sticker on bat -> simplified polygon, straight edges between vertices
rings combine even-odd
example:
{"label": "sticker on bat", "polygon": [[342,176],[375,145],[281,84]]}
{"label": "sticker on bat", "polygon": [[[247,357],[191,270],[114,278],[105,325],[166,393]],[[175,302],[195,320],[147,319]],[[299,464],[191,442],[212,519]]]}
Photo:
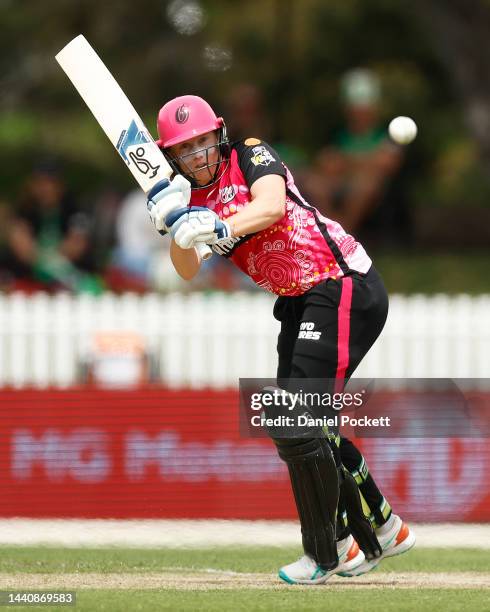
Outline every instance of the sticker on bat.
{"label": "sticker on bat", "polygon": [[[151,173],[149,178],[153,178],[157,175],[160,165],[152,165],[145,155],[145,144],[151,142],[146,130],[139,130],[133,119],[128,129],[122,131],[119,137],[116,147],[121,156],[129,166],[132,161],[141,173],[146,174]],[[137,147],[135,150],[129,151],[132,147]]]}

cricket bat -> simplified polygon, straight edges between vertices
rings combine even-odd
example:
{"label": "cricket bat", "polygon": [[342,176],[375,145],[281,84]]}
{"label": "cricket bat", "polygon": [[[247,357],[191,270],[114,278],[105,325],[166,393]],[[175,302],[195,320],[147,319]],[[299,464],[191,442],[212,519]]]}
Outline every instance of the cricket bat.
{"label": "cricket bat", "polygon": [[[146,194],[158,183],[163,181],[162,187],[169,183],[173,170],[132,105],[108,69],[83,35],[79,35],[72,40],[56,55],[56,59],[73,84],[131,172],[139,185]],[[196,246],[202,259],[207,259],[212,256],[212,251],[208,245],[201,243]]]}

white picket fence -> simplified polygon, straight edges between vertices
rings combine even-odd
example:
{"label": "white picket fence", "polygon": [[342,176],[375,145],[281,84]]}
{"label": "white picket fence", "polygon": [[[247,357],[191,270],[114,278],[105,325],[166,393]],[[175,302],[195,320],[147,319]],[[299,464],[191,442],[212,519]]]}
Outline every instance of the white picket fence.
{"label": "white picket fence", "polygon": [[[32,297],[18,294],[0,296],[0,386],[66,387],[78,382],[80,363],[95,332],[135,331],[145,338],[149,353],[155,357],[161,381],[173,387],[207,387],[220,388],[236,386],[239,377],[273,377],[276,369],[276,341],[279,325],[272,316],[273,295],[236,293],[231,295],[173,294],[166,296],[150,294],[145,296],[104,294],[100,297],[38,294]],[[439,295],[433,297],[392,295],[390,302],[390,314],[384,331],[357,371],[356,377],[411,378],[436,377],[490,378],[490,295],[472,297],[465,295],[451,297]]]}

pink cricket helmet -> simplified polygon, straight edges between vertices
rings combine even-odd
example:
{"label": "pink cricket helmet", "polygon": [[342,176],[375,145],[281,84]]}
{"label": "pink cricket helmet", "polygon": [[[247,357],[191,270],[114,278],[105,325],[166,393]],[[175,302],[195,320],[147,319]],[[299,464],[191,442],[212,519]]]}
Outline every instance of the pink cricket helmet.
{"label": "pink cricket helmet", "polygon": [[159,138],[156,142],[158,146],[166,148],[211,131],[219,129],[224,126],[224,121],[221,117],[217,117],[210,105],[203,99],[197,96],[189,95],[185,95],[173,99],[168,102],[160,109],[157,122],[157,127]]}

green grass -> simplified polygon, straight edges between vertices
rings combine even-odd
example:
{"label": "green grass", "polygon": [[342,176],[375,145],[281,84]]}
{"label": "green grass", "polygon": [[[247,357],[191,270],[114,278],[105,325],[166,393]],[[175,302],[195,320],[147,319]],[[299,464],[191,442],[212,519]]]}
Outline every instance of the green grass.
{"label": "green grass", "polygon": [[[300,548],[254,547],[229,547],[193,550],[155,549],[76,549],[5,547],[0,547],[0,572],[57,573],[86,572],[145,572],[164,571],[176,566],[197,569],[211,568],[241,572],[266,572],[275,573],[279,567],[301,555]],[[402,572],[465,571],[490,572],[490,556],[486,550],[455,549],[414,549],[408,554],[383,561],[383,572],[395,571]]]}
{"label": "green grass", "polygon": [[120,592],[108,591],[78,591],[76,611],[98,611],[117,612],[150,611],[247,612],[257,611],[272,612],[431,612],[439,611],[450,612],[473,611],[484,612],[490,609],[488,602],[488,591],[451,590],[427,589],[418,591],[405,589],[381,591],[360,588],[350,591],[330,591],[324,586],[307,590],[294,591],[294,587],[287,587],[282,591],[248,590],[187,592],[173,590]]}
{"label": "green grass", "polygon": [[[408,611],[425,612],[441,610],[445,612],[490,610],[489,590],[474,588],[470,589],[400,588],[390,586],[371,588],[345,579],[341,584],[303,589],[285,585],[278,589],[246,589],[220,590],[210,586],[208,590],[190,591],[167,588],[122,590],[112,589],[77,589],[77,610],[118,612],[174,610],[178,611],[197,610],[205,612],[238,611],[311,611],[330,610],[334,612],[392,612]],[[209,568],[276,575],[278,567],[296,558],[300,553],[299,548],[247,547],[243,548],[229,547],[195,550],[151,549],[77,549],[0,547],[0,573],[82,573],[86,572],[143,574],[149,572],[177,572],[180,567],[187,576],[194,570]],[[377,573],[444,572],[490,572],[490,555],[484,550],[452,549],[416,549],[405,555],[384,561]],[[59,610],[60,608],[42,607],[37,610]]]}

